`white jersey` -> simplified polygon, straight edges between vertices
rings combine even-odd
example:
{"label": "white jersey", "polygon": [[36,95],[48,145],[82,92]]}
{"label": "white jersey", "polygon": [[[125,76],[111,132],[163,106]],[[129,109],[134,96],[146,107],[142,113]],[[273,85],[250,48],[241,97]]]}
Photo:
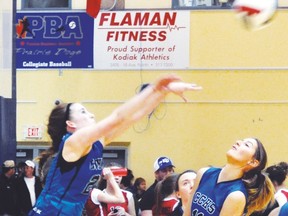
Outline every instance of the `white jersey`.
{"label": "white jersey", "polygon": [[282,189],[278,190],[275,194],[275,198],[278,203],[280,207],[284,205],[288,200],[288,189]]}

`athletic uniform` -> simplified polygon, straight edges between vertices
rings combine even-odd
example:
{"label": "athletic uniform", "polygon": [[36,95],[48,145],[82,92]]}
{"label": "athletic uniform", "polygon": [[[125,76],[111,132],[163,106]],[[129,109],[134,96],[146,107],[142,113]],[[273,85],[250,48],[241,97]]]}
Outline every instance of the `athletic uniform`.
{"label": "athletic uniform", "polygon": [[178,204],[175,208],[173,212],[170,214],[168,215],[171,216],[182,216],[184,213],[182,206],[182,203],[180,202],[178,202]]}
{"label": "athletic uniform", "polygon": [[164,198],[162,202],[161,203],[161,209],[159,213],[156,212],[156,206],[154,206],[152,210],[154,216],[155,215],[162,216],[166,216],[172,214],[175,209],[178,205],[179,204],[179,200],[177,198],[173,198],[169,197],[171,198]]}
{"label": "athletic uniform", "polygon": [[[91,194],[88,199],[85,205],[86,215],[89,216],[105,216],[109,214],[111,212],[116,211],[113,209],[117,209],[117,207],[122,207],[124,208],[127,213],[128,211],[128,207],[130,198],[131,199],[133,199],[133,195],[131,192],[127,191],[121,190],[124,197],[125,201],[124,203],[116,203],[118,204],[112,203],[108,203],[110,204],[104,203],[100,203],[97,198],[99,193],[99,190],[96,189],[91,191]],[[104,192],[106,191],[104,190],[103,190]]]}
{"label": "athletic uniform", "polygon": [[75,162],[69,163],[63,159],[62,154],[64,143],[71,134],[67,133],[63,138],[59,148],[59,153],[53,161],[52,163],[47,177],[45,186],[36,203],[32,210],[30,211],[29,215],[53,216],[59,215],[64,216],[80,216],[90,191],[95,183],[101,175],[103,157],[102,159],[103,146],[100,141],[96,141],[92,146],[91,151],[85,156]]}
{"label": "athletic uniform", "polygon": [[287,203],[283,205],[280,210],[279,215],[280,216],[287,216],[288,214],[288,203]]}
{"label": "athletic uniform", "polygon": [[278,190],[275,194],[275,198],[278,203],[280,207],[286,203],[287,203],[288,199],[288,190],[286,189],[282,189]]}
{"label": "athletic uniform", "polygon": [[220,173],[221,169],[219,168],[209,168],[203,175],[201,179],[200,183],[194,195],[192,204],[191,209],[191,216],[219,216],[221,209],[226,198],[229,194],[235,191],[241,191],[245,195],[247,200],[248,195],[244,184],[240,178],[235,180],[217,183],[218,177]]}

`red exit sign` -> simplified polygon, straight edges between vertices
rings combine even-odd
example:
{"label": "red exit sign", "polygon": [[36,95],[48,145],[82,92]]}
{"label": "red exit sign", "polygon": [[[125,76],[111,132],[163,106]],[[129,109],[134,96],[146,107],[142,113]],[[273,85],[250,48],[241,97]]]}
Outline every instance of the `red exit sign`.
{"label": "red exit sign", "polygon": [[42,137],[42,126],[25,126],[24,129],[24,137],[25,139],[30,138],[34,138],[41,139]]}

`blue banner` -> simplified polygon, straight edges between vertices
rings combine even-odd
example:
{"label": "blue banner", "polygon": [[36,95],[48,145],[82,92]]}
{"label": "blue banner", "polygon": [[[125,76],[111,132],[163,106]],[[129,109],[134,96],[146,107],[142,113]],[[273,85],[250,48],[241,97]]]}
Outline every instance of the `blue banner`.
{"label": "blue banner", "polygon": [[45,68],[52,69],[57,68],[61,69],[70,68],[93,68],[93,42],[94,20],[84,12],[54,12],[53,13],[49,12],[44,13],[24,12],[17,12],[16,19],[16,33],[17,37],[16,44],[16,69],[36,69]]}

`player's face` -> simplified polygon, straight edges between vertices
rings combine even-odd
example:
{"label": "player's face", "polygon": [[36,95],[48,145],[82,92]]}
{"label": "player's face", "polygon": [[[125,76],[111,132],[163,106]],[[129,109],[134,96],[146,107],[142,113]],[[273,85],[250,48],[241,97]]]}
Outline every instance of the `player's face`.
{"label": "player's face", "polygon": [[70,120],[74,123],[75,123],[77,129],[82,128],[86,126],[88,126],[94,123],[95,123],[95,118],[93,114],[87,111],[87,109],[82,105],[78,103],[73,103],[70,107],[70,113],[69,111],[70,116]]}
{"label": "player's face", "polygon": [[239,140],[238,139],[229,151],[228,149],[227,156],[228,160],[233,161],[239,163],[240,166],[244,166],[248,163],[254,159],[254,156],[258,145],[256,140],[252,138],[246,138],[248,139]]}
{"label": "player's face", "polygon": [[188,202],[189,197],[190,197],[196,176],[196,173],[192,172],[187,172],[180,176],[178,183],[179,191],[177,191],[177,195],[184,203]]}

